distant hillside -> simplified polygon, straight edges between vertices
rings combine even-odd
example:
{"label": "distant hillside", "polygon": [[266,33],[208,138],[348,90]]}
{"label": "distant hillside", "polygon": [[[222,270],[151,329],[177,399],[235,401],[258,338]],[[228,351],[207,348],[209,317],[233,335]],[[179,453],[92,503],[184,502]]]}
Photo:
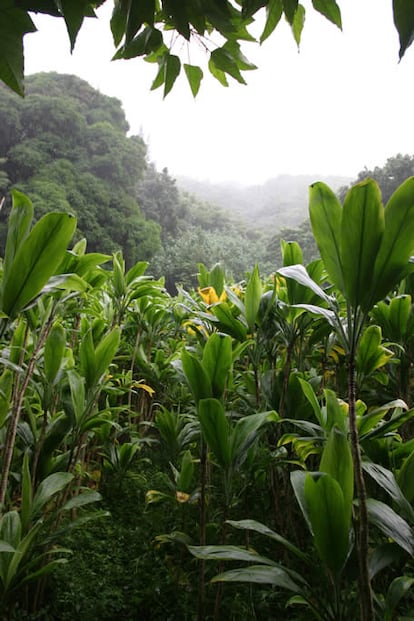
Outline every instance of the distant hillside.
{"label": "distant hillside", "polygon": [[197,180],[186,177],[177,177],[177,183],[180,189],[194,194],[203,200],[234,213],[246,220],[253,223],[259,228],[267,229],[271,226],[276,229],[298,226],[308,216],[308,186],[315,181],[323,181],[336,191],[342,186],[347,185],[352,181],[351,177],[342,176],[304,175],[280,175],[260,185],[248,186],[240,184],[223,182],[217,183]]}

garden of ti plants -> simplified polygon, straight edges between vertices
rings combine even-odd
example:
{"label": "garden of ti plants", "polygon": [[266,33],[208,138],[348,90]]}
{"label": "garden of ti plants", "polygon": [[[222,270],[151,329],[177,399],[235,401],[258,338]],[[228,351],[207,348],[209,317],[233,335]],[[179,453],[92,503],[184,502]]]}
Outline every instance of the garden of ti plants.
{"label": "garden of ti plants", "polygon": [[[165,168],[160,172],[150,160],[144,138],[130,135],[120,100],[102,94],[77,76],[43,72],[26,77],[24,98],[17,70],[0,42],[0,222],[0,618],[5,621],[369,621],[413,621],[414,615],[414,156],[398,154],[338,189],[315,179],[297,225],[255,227],[232,213],[181,189]],[[301,6],[296,2],[238,2],[219,13],[217,1],[198,2],[154,3],[155,17],[147,9],[137,17],[130,2],[115,2],[114,36],[126,57],[161,53],[159,84],[171,89],[173,58],[164,48],[159,23],[187,38],[188,23],[200,33],[214,28],[228,37],[211,70],[220,78],[246,68],[237,46],[239,20],[252,17],[259,6],[268,8],[267,35],[276,27],[278,6],[293,25]],[[29,31],[27,9],[63,14],[72,38],[80,26],[79,13],[94,4],[51,2],[4,2],[17,30]],[[334,1],[312,3],[332,21],[338,20]],[[410,44],[397,12],[409,4],[400,1],[394,8],[404,50]],[[210,9],[202,24],[188,7],[198,4]],[[186,72],[194,89],[200,76],[194,68]],[[13,29],[6,45],[20,49]]]}

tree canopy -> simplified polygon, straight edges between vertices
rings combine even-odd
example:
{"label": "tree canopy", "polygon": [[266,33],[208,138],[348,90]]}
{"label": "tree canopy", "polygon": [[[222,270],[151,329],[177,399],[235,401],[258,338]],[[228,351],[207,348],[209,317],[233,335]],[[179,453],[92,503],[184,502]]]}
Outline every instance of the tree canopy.
{"label": "tree canopy", "polygon": [[[89,250],[112,253],[122,247],[127,264],[151,257],[160,245],[159,225],[144,218],[136,199],[137,189],[146,167],[146,145],[140,136],[125,136],[128,126],[119,100],[101,94],[80,78],[52,73],[32,75],[27,81],[27,97],[23,100],[4,87],[0,87],[0,193],[5,195],[10,188],[15,187],[31,195],[37,218],[50,211],[60,210],[77,213],[79,235],[87,237]],[[8,204],[0,216],[0,235],[4,244]]]}
{"label": "tree canopy", "polygon": [[[246,83],[241,72],[256,68],[241,52],[240,42],[255,40],[247,28],[256,20],[258,11],[265,8],[266,14],[265,26],[259,39],[261,44],[272,34],[284,15],[291,26],[294,38],[299,46],[305,19],[305,7],[297,0],[196,0],[114,0],[114,7],[110,26],[116,51],[114,59],[142,57],[158,66],[152,89],[164,86],[164,97],[170,91],[183,68],[194,96],[198,91],[204,73],[199,66],[184,62],[177,51],[182,48],[181,41],[199,40],[206,51],[209,71],[217,78],[222,85],[227,86],[229,76],[241,83]],[[94,11],[104,0],[3,0],[0,10],[0,79],[19,94],[24,93],[24,62],[23,35],[37,30],[29,13],[43,13],[64,19],[72,51],[85,17],[95,16]],[[412,42],[414,34],[414,5],[412,0],[393,0],[394,22],[399,34],[400,44],[400,59]],[[338,27],[342,28],[340,5],[334,0],[312,0],[312,7]],[[212,43],[216,34],[220,43]]]}

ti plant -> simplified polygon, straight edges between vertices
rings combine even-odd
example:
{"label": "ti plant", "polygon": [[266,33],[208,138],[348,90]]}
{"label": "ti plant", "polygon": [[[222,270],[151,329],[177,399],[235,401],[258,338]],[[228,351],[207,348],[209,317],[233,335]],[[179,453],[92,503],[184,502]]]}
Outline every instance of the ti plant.
{"label": "ti plant", "polygon": [[[290,266],[279,270],[280,274],[312,289],[324,301],[320,308],[302,305],[312,312],[323,314],[334,328],[347,355],[348,371],[349,425],[359,511],[359,530],[357,539],[359,559],[359,570],[361,621],[374,621],[373,598],[368,566],[368,520],[366,494],[356,416],[356,369],[358,350],[366,321],[375,304],[384,298],[410,271],[410,258],[414,250],[414,178],[410,178],[395,191],[384,208],[381,201],[381,193],[375,181],[368,179],[355,186],[347,193],[343,207],[331,189],[322,183],[316,183],[310,187],[310,216],[313,232],[330,281],[336,287],[337,295],[329,295],[316,284],[302,266]],[[344,300],[346,310],[344,318],[340,312],[340,300]]]}

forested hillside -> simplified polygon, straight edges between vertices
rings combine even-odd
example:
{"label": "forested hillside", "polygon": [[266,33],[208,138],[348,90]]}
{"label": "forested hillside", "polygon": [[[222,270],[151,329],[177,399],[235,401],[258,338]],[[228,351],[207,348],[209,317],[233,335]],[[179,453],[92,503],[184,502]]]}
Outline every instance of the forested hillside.
{"label": "forested hillside", "polygon": [[[153,273],[165,276],[168,289],[173,290],[176,282],[190,286],[196,283],[197,262],[211,264],[220,261],[235,278],[241,278],[255,261],[261,261],[264,246],[260,236],[223,210],[178,189],[167,168],[160,172],[147,160],[147,146],[141,137],[128,135],[128,125],[120,101],[100,93],[75,75],[44,74],[31,75],[27,81],[27,95],[23,100],[1,85],[0,90],[0,195],[6,196],[11,188],[16,188],[31,196],[37,218],[52,210],[71,212],[78,216],[78,238],[86,236],[89,250],[110,253],[121,248],[128,266],[139,260],[150,260]],[[0,244],[4,249],[5,229],[11,203],[9,198],[0,216]]]}
{"label": "forested hillside", "polygon": [[225,208],[260,229],[267,229],[271,227],[275,230],[279,230],[285,227],[297,227],[307,218],[308,192],[309,185],[316,181],[323,181],[335,190],[350,183],[351,177],[336,175],[278,175],[276,170],[276,176],[262,184],[246,186],[229,182],[216,183],[183,177],[178,177],[178,185],[184,189],[215,205]]}

